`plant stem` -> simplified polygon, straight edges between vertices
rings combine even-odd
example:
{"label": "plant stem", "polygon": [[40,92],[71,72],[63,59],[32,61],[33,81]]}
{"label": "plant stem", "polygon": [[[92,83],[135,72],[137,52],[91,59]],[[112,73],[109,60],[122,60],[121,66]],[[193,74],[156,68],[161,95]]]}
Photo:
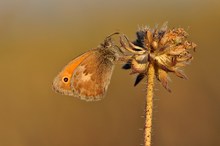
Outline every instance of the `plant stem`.
{"label": "plant stem", "polygon": [[146,98],[146,102],[147,106],[146,104],[145,115],[146,113],[145,119],[146,117],[145,126],[145,138],[144,140],[145,146],[151,146],[152,128],[152,123],[153,107],[153,95],[154,81],[155,71],[154,67],[152,63],[150,63],[148,68],[147,75],[147,89]]}

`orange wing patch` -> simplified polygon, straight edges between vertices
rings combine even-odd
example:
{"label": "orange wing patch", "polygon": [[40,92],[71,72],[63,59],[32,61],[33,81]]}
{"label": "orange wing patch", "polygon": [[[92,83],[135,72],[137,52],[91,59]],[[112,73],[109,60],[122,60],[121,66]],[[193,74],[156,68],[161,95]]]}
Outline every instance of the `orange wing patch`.
{"label": "orange wing patch", "polygon": [[74,95],[73,90],[71,88],[70,81],[72,77],[74,70],[79,66],[82,61],[86,59],[90,54],[91,56],[91,52],[93,51],[88,51],[90,52],[87,52],[83,54],[76,58],[66,65],[53,81],[53,87],[54,91],[67,95]]}

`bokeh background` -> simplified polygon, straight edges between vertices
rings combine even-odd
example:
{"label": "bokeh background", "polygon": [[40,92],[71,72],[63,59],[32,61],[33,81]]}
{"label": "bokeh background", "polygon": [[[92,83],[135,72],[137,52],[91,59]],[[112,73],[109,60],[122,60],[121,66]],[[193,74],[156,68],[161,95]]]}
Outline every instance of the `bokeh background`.
{"label": "bokeh background", "polygon": [[107,1],[99,0],[63,0],[0,0],[0,129],[0,146],[7,146],[125,146],[137,146],[143,143],[143,130],[144,120],[143,116],[145,104],[145,82],[133,88],[134,78],[127,71],[121,70],[121,64],[116,66],[106,98],[99,102],[85,102],[73,97],[64,96],[54,93],[51,89],[51,82],[63,66],[75,57],[91,48],[96,47],[109,34],[116,31],[121,31],[128,35],[130,39],[135,39],[135,32],[139,26],[146,25],[152,26],[168,21],[170,27],[184,27],[190,34],[189,39],[195,42],[198,46],[193,62],[184,69],[190,80],[183,80],[171,75],[172,81],[170,85],[173,92],[169,93],[156,81],[153,138],[153,146],[215,146],[220,145],[220,77],[219,57],[220,51],[219,45],[220,23],[220,1],[216,0],[169,0],[111,0]]}

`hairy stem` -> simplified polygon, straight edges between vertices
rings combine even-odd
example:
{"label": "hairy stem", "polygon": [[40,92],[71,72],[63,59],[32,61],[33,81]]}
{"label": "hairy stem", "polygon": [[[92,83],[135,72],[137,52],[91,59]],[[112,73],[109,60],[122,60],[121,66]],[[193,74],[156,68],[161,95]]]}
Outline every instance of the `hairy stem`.
{"label": "hairy stem", "polygon": [[144,140],[145,146],[151,146],[152,129],[152,123],[153,107],[153,96],[154,80],[155,72],[154,67],[152,63],[150,63],[148,68],[147,75],[147,85],[146,102],[147,106],[146,104],[145,115],[146,115],[145,124],[145,138]]}

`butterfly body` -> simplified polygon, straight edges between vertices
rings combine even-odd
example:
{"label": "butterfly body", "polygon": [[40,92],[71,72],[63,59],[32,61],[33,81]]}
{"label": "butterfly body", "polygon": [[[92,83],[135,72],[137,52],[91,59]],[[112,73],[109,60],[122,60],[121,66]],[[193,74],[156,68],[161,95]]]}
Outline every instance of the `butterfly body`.
{"label": "butterfly body", "polygon": [[99,100],[103,98],[110,82],[115,63],[119,57],[118,48],[112,41],[110,37],[107,37],[104,42],[104,43],[100,45],[96,48],[90,50],[74,59],[62,69],[62,70],[55,78],[53,82],[53,87],[54,91],[62,94],[71,96],[75,96],[87,101],[95,101]]}

